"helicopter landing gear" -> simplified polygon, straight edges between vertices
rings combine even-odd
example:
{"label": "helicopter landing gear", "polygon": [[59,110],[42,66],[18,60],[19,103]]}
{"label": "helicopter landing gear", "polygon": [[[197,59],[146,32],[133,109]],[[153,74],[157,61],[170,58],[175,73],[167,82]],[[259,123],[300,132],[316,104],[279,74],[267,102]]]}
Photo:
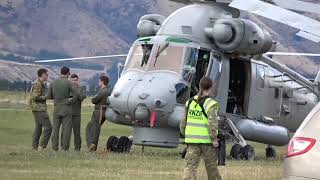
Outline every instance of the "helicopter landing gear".
{"label": "helicopter landing gear", "polygon": [[253,161],[255,157],[255,152],[253,146],[249,145],[246,145],[246,146],[242,148],[242,153],[243,159],[250,161]]}
{"label": "helicopter landing gear", "polygon": [[235,160],[239,160],[242,159],[242,149],[241,145],[237,144],[234,144],[231,149],[230,154],[231,158]]}
{"label": "helicopter landing gear", "polygon": [[266,157],[269,158],[274,159],[276,156],[276,151],[273,147],[269,145],[266,149]]}
{"label": "helicopter landing gear", "polygon": [[231,150],[230,154],[231,158],[235,160],[239,160],[244,159],[244,160],[253,161],[255,157],[255,154],[254,147],[250,145],[246,145],[243,147],[242,148],[240,144],[234,144]]}
{"label": "helicopter landing gear", "polygon": [[235,143],[232,148],[230,154],[230,155],[232,158],[233,159],[238,160],[242,159],[251,161],[254,160],[255,154],[255,152],[253,146],[247,144],[246,140],[243,137],[237,128],[234,124],[229,118],[225,117],[223,120],[227,123],[231,130],[231,134],[227,135]]}
{"label": "helicopter landing gear", "polygon": [[106,149],[111,152],[112,152],[116,151],[118,139],[116,136],[110,136],[107,141],[106,145]]}
{"label": "helicopter landing gear", "polygon": [[129,153],[131,149],[132,143],[132,142],[129,138],[125,136],[120,136],[122,137],[118,138],[115,136],[110,136],[106,144],[106,149],[110,152],[125,153]]}

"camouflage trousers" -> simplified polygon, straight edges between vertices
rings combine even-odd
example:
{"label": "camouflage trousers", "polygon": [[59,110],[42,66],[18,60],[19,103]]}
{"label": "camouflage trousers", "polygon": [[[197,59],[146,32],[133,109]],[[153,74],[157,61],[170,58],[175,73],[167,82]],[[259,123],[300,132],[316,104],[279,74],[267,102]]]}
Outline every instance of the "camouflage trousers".
{"label": "camouflage trousers", "polygon": [[185,156],[186,163],[184,171],[184,175],[183,179],[186,180],[195,180],[196,178],[197,169],[200,161],[201,157],[203,157],[205,164],[206,169],[208,178],[208,180],[221,180],[221,178],[217,165],[218,153],[218,149],[214,148],[211,144],[188,144],[188,147],[186,157]]}
{"label": "camouflage trousers", "polygon": [[42,148],[46,148],[51,135],[52,129],[52,125],[50,121],[49,117],[46,111],[40,112],[33,111],[34,118],[35,122],[35,127],[32,140],[32,146],[34,150],[38,149],[40,137],[42,136],[40,143],[40,145]]}

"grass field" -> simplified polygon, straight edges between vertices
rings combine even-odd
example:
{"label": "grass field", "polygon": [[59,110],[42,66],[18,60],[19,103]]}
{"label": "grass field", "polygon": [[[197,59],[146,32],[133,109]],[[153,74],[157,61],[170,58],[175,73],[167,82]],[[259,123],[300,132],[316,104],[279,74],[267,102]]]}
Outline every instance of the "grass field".
{"label": "grass field", "polygon": [[[134,146],[131,154],[122,154],[106,153],[102,150],[107,139],[111,135],[130,135],[131,128],[108,123],[103,126],[101,133],[99,151],[94,154],[87,154],[84,147],[80,153],[73,152],[73,139],[71,145],[72,149],[68,152],[55,152],[51,151],[51,141],[48,150],[40,152],[35,152],[31,150],[31,138],[34,124],[31,112],[26,109],[25,103],[15,103],[24,99],[24,94],[18,94],[6,92],[0,94],[0,178],[1,180],[10,179],[101,179],[140,179],[163,179],[167,180],[182,179],[182,175],[184,162],[179,156],[179,152],[182,147],[174,149],[146,148],[143,154],[140,146]],[[278,158],[274,160],[269,160],[264,157],[264,145],[255,144],[257,157],[256,160],[252,162],[227,160],[227,166],[219,168],[224,179],[245,180],[274,180],[281,179],[282,173],[282,165],[285,148],[277,148]],[[92,107],[84,107],[82,117],[82,135],[83,141],[82,145],[85,147],[84,137],[85,127],[91,115]],[[202,162],[199,168],[198,175],[198,179],[206,179],[206,174],[204,166]],[[5,99],[10,99],[10,102],[1,101]],[[53,108],[49,108],[50,115]]]}

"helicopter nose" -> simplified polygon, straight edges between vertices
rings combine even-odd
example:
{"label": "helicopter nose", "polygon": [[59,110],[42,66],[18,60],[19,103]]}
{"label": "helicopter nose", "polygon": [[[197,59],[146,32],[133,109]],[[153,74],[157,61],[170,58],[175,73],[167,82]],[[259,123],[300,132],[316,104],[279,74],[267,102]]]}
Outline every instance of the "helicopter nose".
{"label": "helicopter nose", "polygon": [[165,120],[171,112],[173,108],[176,103],[176,95],[175,84],[180,78],[176,75],[168,73],[159,73],[149,73],[144,75],[141,80],[136,83],[128,97],[128,106],[130,113],[135,120],[146,123],[154,124],[152,122],[152,116],[155,121],[155,126],[160,125],[157,123],[165,123]]}

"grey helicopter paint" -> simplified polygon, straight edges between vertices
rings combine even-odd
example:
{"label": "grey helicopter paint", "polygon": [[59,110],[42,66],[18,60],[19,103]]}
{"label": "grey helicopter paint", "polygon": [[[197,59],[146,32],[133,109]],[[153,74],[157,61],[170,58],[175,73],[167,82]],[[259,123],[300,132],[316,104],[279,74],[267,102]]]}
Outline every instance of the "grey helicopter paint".
{"label": "grey helicopter paint", "polygon": [[[220,105],[220,112],[228,118],[244,139],[271,145],[281,146],[287,144],[290,138],[289,130],[293,131],[297,129],[304,118],[319,100],[316,93],[312,90],[302,85],[283,71],[277,69],[277,66],[272,67],[259,59],[252,59],[247,55],[258,55],[268,52],[272,45],[272,40],[269,34],[254,23],[248,20],[238,19],[239,11],[224,4],[208,2],[209,3],[197,3],[181,8],[166,18],[160,15],[147,15],[142,17],[138,25],[139,39],[134,43],[129,53],[121,75],[110,98],[111,107],[106,112],[107,119],[114,123],[133,126],[133,144],[145,146],[174,147],[179,146],[179,124],[184,115],[184,104],[191,96],[196,94],[197,85],[201,77],[205,75],[209,76],[214,80],[216,88],[211,95],[216,98]],[[155,123],[151,125],[151,119],[155,116]],[[232,33],[235,28],[236,34]],[[246,142],[241,145],[247,146]],[[267,57],[262,58],[272,60]]]}
{"label": "grey helicopter paint", "polygon": [[[235,142],[230,154],[233,158],[238,159],[240,154],[246,159],[250,160],[254,158],[254,148],[247,144],[247,140],[258,142],[268,145],[266,156],[275,157],[275,150],[269,146],[279,146],[286,145],[289,141],[291,132],[295,131],[308,113],[319,100],[319,91],[318,86],[320,75],[312,82],[267,56],[272,54],[273,41],[268,32],[253,22],[239,18],[240,13],[238,9],[245,9],[246,5],[256,8],[255,4],[267,5],[257,0],[244,1],[236,0],[231,8],[228,3],[218,3],[214,1],[178,0],[173,1],[191,4],[179,9],[167,17],[155,14],[146,15],[141,18],[137,26],[139,38],[133,44],[128,54],[124,65],[119,65],[119,78],[109,99],[110,105],[106,112],[107,119],[114,123],[133,127],[132,141],[135,145],[175,148],[180,144],[179,137],[179,125],[181,120],[185,115],[185,102],[191,97],[197,94],[199,80],[204,76],[210,76],[214,81],[215,87],[210,94],[220,103],[221,130],[228,134],[228,140]],[[118,141],[116,137],[109,137],[107,144],[111,150],[122,152],[118,147],[127,147],[126,151],[130,151],[130,143],[122,136]],[[316,41],[318,29],[311,28],[319,26],[319,22],[310,27],[305,24],[297,35]],[[278,19],[267,13],[259,13],[266,17],[289,25],[295,26],[285,14],[288,10],[282,9],[282,17]],[[255,13],[256,9],[247,8],[246,10]],[[45,60],[40,62],[62,61],[61,60]],[[289,11],[291,16],[295,16],[294,12]]]}

